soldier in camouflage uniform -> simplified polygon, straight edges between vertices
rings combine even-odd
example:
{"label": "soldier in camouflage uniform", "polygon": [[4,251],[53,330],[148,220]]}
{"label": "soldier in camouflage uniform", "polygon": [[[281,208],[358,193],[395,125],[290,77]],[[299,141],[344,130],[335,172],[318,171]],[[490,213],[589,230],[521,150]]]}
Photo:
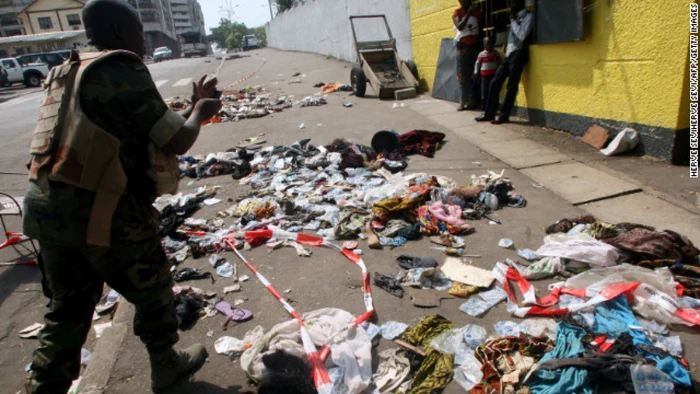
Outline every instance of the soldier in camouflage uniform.
{"label": "soldier in camouflage uniform", "polygon": [[[178,341],[178,322],[174,307],[170,267],[158,236],[159,216],[152,204],[156,196],[156,183],[148,173],[151,168],[150,144],[174,154],[184,154],[196,142],[201,122],[217,113],[221,106],[220,100],[212,99],[216,82],[194,84],[193,109],[182,116],[173,112],[163,101],[145,65],[135,56],[111,56],[86,71],[80,83],[79,98],[83,113],[96,125],[119,140],[118,156],[126,178],[126,188],[113,212],[109,247],[88,244],[88,224],[96,193],[61,182],[30,182],[24,202],[24,233],[38,240],[41,250],[44,292],[50,298],[49,311],[45,316],[46,325],[39,335],[39,345],[33,356],[32,393],[66,393],[72,381],[79,376],[81,348],[91,327],[94,308],[101,297],[105,282],[135,306],[134,333],[146,344],[151,362],[153,391],[159,391],[173,384],[178,377],[192,374],[200,368],[208,356],[203,346],[195,345],[184,351],[175,351],[172,346]],[[128,50],[141,57],[144,53],[143,29],[138,14],[127,2],[119,0],[92,0],[83,9],[83,18],[90,44],[94,46],[83,51]]]}

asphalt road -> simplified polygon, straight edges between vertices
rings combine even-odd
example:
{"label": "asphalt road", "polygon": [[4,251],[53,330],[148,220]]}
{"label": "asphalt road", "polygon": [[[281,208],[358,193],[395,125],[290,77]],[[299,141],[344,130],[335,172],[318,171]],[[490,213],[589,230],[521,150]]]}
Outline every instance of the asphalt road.
{"label": "asphalt road", "polygon": [[[207,58],[179,59],[158,63],[149,64],[148,67],[159,90],[164,97],[179,95],[189,96],[191,89],[191,82],[196,78],[197,74],[213,73],[221,62],[211,57]],[[15,88],[19,96],[0,104],[0,136],[2,140],[10,139],[32,130],[36,122],[43,92],[39,89],[25,95],[26,88]]]}

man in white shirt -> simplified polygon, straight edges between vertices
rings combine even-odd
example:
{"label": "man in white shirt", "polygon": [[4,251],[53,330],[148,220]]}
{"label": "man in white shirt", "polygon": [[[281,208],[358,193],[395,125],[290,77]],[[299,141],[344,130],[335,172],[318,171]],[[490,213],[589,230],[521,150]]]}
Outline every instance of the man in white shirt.
{"label": "man in white shirt", "polygon": [[[506,58],[497,71],[489,87],[488,99],[484,114],[476,118],[476,121],[490,121],[494,124],[507,123],[517,95],[520,78],[525,66],[529,59],[529,46],[531,42],[531,34],[533,23],[533,16],[525,7],[525,0],[510,0],[510,15],[511,23],[506,50]],[[506,95],[498,118],[495,118],[501,89],[506,79],[508,80]]]}

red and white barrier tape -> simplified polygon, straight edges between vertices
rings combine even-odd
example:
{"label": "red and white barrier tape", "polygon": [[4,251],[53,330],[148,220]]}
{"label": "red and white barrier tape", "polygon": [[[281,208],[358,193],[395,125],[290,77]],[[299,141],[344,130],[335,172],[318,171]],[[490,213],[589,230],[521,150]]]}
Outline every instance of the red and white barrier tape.
{"label": "red and white barrier tape", "polygon": [[[278,230],[265,229],[245,232],[244,239],[252,246],[260,245],[274,237],[278,239],[291,239],[300,244],[311,246],[324,246],[338,251],[351,261],[360,267],[363,277],[363,296],[366,312],[353,320],[353,325],[358,325],[370,319],[374,313],[373,301],[371,291],[369,274],[365,264],[361,257],[353,252],[326,241],[323,238],[302,233],[294,233]],[[319,394],[330,394],[333,385],[324,366],[324,361],[330,353],[330,348],[325,345],[319,353],[309,334],[301,317],[295,310],[280,294],[264,276],[257,271],[242,255],[235,247],[230,238],[224,238],[225,242],[274,297],[278,300],[291,316],[298,321],[302,340],[305,352],[313,370],[313,376],[316,387]]]}
{"label": "red and white barrier tape", "polygon": [[[700,312],[696,310],[683,308],[674,298],[650,285],[640,282],[627,282],[611,285],[599,290],[590,288],[584,289],[577,289],[558,287],[553,288],[550,294],[542,298],[536,298],[534,287],[515,268],[500,262],[494,267],[492,273],[503,287],[507,294],[507,310],[512,314],[522,318],[526,316],[558,316],[584,309],[615,298],[623,293],[632,304],[638,300],[652,303],[660,306],[667,311],[684,321],[690,326],[700,325]],[[580,304],[571,305],[567,308],[555,309],[546,309],[558,303],[560,294],[568,294],[589,300]],[[510,281],[516,282],[523,295],[523,303],[526,307],[519,307]]]}
{"label": "red and white barrier tape", "polygon": [[312,367],[314,383],[319,394],[330,394],[333,386],[330,378],[323,362],[307,330],[302,318],[288,302],[284,300],[279,293],[263,275],[249,262],[242,255],[234,246],[228,238],[225,241],[248,268],[277,300],[281,303],[284,308],[292,317],[298,321],[304,350]]}
{"label": "red and white barrier tape", "polygon": [[302,233],[293,233],[285,231],[265,229],[265,230],[248,231],[244,233],[244,238],[250,245],[255,246],[260,245],[273,237],[281,240],[290,239],[295,241],[300,244],[311,246],[321,246],[330,248],[338,251],[361,269],[363,280],[363,297],[366,313],[356,317],[352,324],[358,325],[370,319],[374,313],[373,301],[370,284],[370,278],[365,264],[361,257],[350,250],[342,248],[319,237]]}
{"label": "red and white barrier tape", "polygon": [[245,81],[255,75],[267,62],[267,60],[264,60],[260,66],[257,69],[246,76],[228,85],[224,90],[227,90],[240,83]]}

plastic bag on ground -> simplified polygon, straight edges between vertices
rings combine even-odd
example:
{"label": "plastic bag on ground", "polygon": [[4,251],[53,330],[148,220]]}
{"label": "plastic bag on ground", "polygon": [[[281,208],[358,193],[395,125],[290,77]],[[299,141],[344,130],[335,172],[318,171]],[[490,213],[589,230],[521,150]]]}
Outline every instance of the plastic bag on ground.
{"label": "plastic bag on ground", "polygon": [[235,356],[244,352],[245,350],[245,342],[239,339],[233,337],[227,336],[223,336],[216,340],[215,345],[215,350],[217,354],[221,354],[229,356]]}
{"label": "plastic bag on ground", "polygon": [[380,328],[381,334],[383,338],[388,340],[392,340],[396,338],[402,334],[409,327],[406,323],[392,321],[388,321],[381,325]]}
{"label": "plastic bag on ground", "polygon": [[539,337],[546,336],[555,340],[556,336],[556,321],[552,319],[548,318],[530,318],[524,320],[519,323],[524,332],[531,336]]}
{"label": "plastic bag on ground", "polygon": [[541,246],[535,253],[541,257],[560,257],[595,266],[605,267],[616,265],[619,257],[618,251],[615,247],[599,241],[574,240],[566,241],[562,243],[551,243]]}
{"label": "plastic bag on ground", "polygon": [[592,288],[598,290],[611,285],[619,283],[632,282],[640,282],[648,284],[665,293],[670,294],[676,294],[675,285],[675,281],[671,272],[668,268],[659,268],[652,270],[628,264],[622,264],[618,266],[603,268],[595,268],[570,278],[564,282],[564,287],[573,288]]}
{"label": "plastic bag on ground", "polygon": [[469,360],[455,367],[453,373],[453,378],[464,390],[469,391],[483,379],[482,365],[473,355],[473,351],[469,353],[471,356]]}
{"label": "plastic bag on ground", "polygon": [[670,376],[651,365],[641,365],[631,364],[630,369],[633,385],[636,394],[673,394],[675,391],[675,386]]}
{"label": "plastic bag on ground", "polygon": [[611,156],[633,150],[637,146],[639,142],[639,136],[638,132],[633,129],[629,128],[625,128],[616,135],[614,139],[610,142],[606,148],[600,150],[601,153],[607,156]]}
{"label": "plastic bag on ground", "polygon": [[451,329],[453,330],[446,331],[436,336],[431,342],[429,346],[444,354],[455,354],[463,340],[463,329]]}
{"label": "plastic bag on ground", "polygon": [[481,326],[469,324],[462,328],[465,344],[472,349],[475,349],[483,343],[487,336],[487,330]]}
{"label": "plastic bag on ground", "polygon": [[88,365],[91,359],[92,355],[92,353],[88,350],[83,348],[82,350],[81,348],[81,365],[86,366]]}
{"label": "plastic bag on ground", "polygon": [[242,340],[233,337],[227,336],[220,337],[215,343],[215,349],[217,353],[227,355],[231,357],[240,355],[242,353],[250,346],[257,341],[263,336],[263,328],[260,326],[256,326],[253,330],[247,332]]}
{"label": "plastic bag on ground", "polygon": [[566,268],[561,258],[559,257],[545,257],[533,263],[526,267],[516,264],[510,264],[515,268],[516,268],[523,277],[529,280],[534,280],[543,279],[561,273],[566,272]]}
{"label": "plastic bag on ground", "polygon": [[525,331],[524,327],[517,323],[512,321],[501,321],[494,324],[494,329],[501,337],[510,336],[519,336],[521,332]]}

